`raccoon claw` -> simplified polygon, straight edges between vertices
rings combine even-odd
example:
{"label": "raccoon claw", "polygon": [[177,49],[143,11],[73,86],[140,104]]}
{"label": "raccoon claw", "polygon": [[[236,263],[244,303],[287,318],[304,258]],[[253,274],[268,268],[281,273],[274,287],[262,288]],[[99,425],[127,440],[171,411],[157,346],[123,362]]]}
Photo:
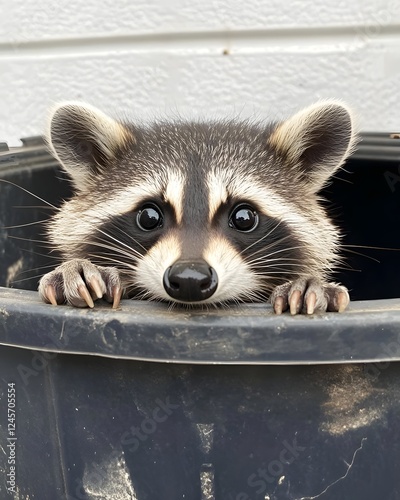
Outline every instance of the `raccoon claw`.
{"label": "raccoon claw", "polygon": [[94,308],[94,303],[85,285],[82,285],[78,286],[78,292],[80,296],[90,308]]}
{"label": "raccoon claw", "polygon": [[48,285],[45,287],[44,296],[47,302],[49,302],[53,305],[57,305],[56,292],[54,286],[50,285]]}
{"label": "raccoon claw", "polygon": [[349,303],[349,299],[348,292],[346,291],[342,291],[337,294],[337,311],[340,313],[344,311],[347,307]]}
{"label": "raccoon claw", "polygon": [[119,307],[121,298],[122,296],[122,291],[121,287],[118,286],[114,286],[113,289],[113,304],[112,308],[115,309],[116,309]]}
{"label": "raccoon claw", "polygon": [[306,302],[306,306],[307,308],[306,313],[309,314],[313,314],[315,309],[317,298],[316,294],[315,292],[311,292],[308,296],[305,302]]}
{"label": "raccoon claw", "polygon": [[299,290],[294,290],[290,296],[289,300],[290,308],[290,313],[293,315],[297,314],[300,310],[302,302],[301,300],[302,298],[302,292]]}
{"label": "raccoon claw", "polygon": [[98,279],[95,277],[94,276],[88,284],[93,291],[98,299],[102,298],[104,294]]}
{"label": "raccoon claw", "polygon": [[335,312],[343,312],[349,304],[350,299],[346,287],[332,283],[326,284],[315,279],[300,279],[276,287],[271,296],[270,300],[276,314],[280,314],[288,309],[293,316],[301,312],[308,314],[312,314],[316,312],[334,311]]}
{"label": "raccoon claw", "polygon": [[287,299],[285,305],[285,301],[284,297],[280,296],[277,296],[273,304],[273,306],[275,313],[279,315],[280,314],[287,308]]}
{"label": "raccoon claw", "polygon": [[96,266],[89,261],[84,259],[74,259],[60,265],[56,269],[42,277],[39,284],[39,292],[43,301],[55,305],[65,303],[77,307],[94,307],[94,301],[105,296],[106,300],[113,303],[113,308],[118,308],[123,291],[121,285],[119,273],[117,268]]}
{"label": "raccoon claw", "polygon": [[348,292],[344,286],[335,285],[335,287],[328,291],[328,306],[327,311],[333,311],[341,313],[346,309],[350,301]]}

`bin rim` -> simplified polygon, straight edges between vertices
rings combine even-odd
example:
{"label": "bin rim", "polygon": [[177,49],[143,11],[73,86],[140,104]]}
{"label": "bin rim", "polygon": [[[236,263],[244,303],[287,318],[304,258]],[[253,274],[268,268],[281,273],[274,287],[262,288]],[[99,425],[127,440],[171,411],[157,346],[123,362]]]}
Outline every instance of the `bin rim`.
{"label": "bin rim", "polygon": [[120,310],[114,310],[106,303],[97,304],[93,310],[51,305],[42,303],[37,292],[5,288],[0,288],[0,345],[47,352],[169,363],[251,365],[306,365],[400,361],[400,299],[375,300],[352,302],[345,313],[323,313],[310,316],[302,315],[292,316],[288,313],[276,316],[268,304],[246,304],[230,308],[204,311],[169,309],[167,304],[132,300],[122,301]]}

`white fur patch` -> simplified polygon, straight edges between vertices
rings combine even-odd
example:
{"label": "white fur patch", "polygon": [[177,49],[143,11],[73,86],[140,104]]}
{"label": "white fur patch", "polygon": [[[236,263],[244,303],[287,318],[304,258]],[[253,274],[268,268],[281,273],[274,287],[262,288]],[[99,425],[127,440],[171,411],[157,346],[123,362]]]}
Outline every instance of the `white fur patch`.
{"label": "white fur patch", "polygon": [[218,286],[216,292],[208,299],[203,303],[211,303],[242,299],[251,297],[253,293],[255,293],[259,287],[259,281],[249,266],[242,258],[237,251],[230,245],[229,241],[222,236],[218,235],[217,237],[211,238],[209,243],[205,249],[203,255],[205,260],[216,271],[218,278]]}
{"label": "white fur patch", "polygon": [[178,224],[181,224],[183,217],[183,207],[184,187],[185,189],[184,181],[185,181],[184,177],[181,173],[176,171],[168,172],[167,186],[165,192],[165,198],[172,206],[174,208]]}
{"label": "white fur patch", "polygon": [[134,276],[134,283],[149,292],[147,298],[172,300],[165,290],[163,284],[163,277],[166,269],[174,264],[179,258],[181,254],[181,248],[179,239],[176,233],[171,233],[166,236],[161,238],[138,263]]}
{"label": "white fur patch", "polygon": [[221,205],[227,201],[228,195],[226,185],[221,178],[221,176],[217,176],[214,172],[210,172],[207,177],[207,184],[209,192],[209,221],[211,222],[216,212]]}

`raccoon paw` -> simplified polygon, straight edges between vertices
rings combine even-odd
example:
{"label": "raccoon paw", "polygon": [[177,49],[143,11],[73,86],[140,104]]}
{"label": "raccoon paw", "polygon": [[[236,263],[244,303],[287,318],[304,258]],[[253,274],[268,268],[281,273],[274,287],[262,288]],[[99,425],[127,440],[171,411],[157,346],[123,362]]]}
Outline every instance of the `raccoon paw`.
{"label": "raccoon paw", "polygon": [[348,292],[346,288],[340,285],[332,283],[327,284],[318,280],[313,278],[308,279],[300,278],[296,280],[277,286],[272,293],[270,299],[276,314],[280,314],[288,309],[292,315],[302,312],[308,314],[312,314],[315,312],[323,312],[327,311],[344,312],[350,301]]}
{"label": "raccoon paw", "polygon": [[96,266],[86,259],[73,259],[62,264],[52,271],[43,276],[40,281],[38,290],[43,301],[55,305],[65,303],[77,307],[94,307],[94,300],[100,299],[104,296],[107,301],[113,303],[113,308],[118,308],[122,294],[122,289],[119,272],[116,268]]}

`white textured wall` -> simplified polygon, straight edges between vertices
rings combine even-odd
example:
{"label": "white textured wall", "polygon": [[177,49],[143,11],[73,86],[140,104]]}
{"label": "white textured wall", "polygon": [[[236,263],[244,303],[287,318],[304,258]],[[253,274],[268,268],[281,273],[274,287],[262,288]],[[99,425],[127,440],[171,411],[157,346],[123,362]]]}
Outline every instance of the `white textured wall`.
{"label": "white textured wall", "polygon": [[42,0],[0,0],[0,139],[15,143],[17,137],[41,133],[47,108],[55,101],[71,99],[86,100],[106,110],[135,117],[163,116],[179,112],[185,115],[253,114],[275,118],[324,97],[336,97],[347,101],[359,112],[362,129],[400,130],[400,0],[201,0]]}

